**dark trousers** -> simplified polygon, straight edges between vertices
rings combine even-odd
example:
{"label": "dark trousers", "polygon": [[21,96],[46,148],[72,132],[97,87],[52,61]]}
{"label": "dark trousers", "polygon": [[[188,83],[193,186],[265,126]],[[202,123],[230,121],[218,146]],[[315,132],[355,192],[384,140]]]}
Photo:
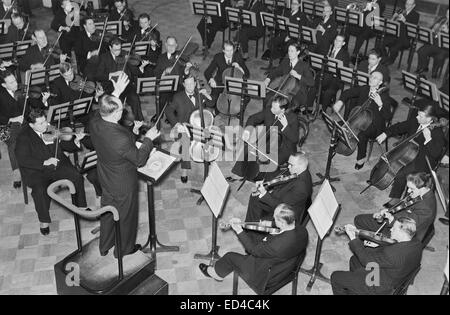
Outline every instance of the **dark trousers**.
{"label": "dark trousers", "polygon": [[[322,82],[322,86],[320,98],[320,104],[322,105],[322,109],[325,110],[330,106],[335,98],[338,91],[342,88],[342,84],[340,80],[336,78],[329,74],[325,74]],[[320,75],[317,75],[315,81],[315,86],[308,91],[308,97],[307,106],[310,107],[312,106],[317,96],[318,91],[320,82]]]}
{"label": "dark trousers", "polygon": [[[243,53],[248,53],[248,48],[249,40],[255,40],[263,36],[264,34],[264,29],[253,27],[248,27],[244,26],[239,33],[239,41]],[[258,50],[258,47],[254,48]]]}
{"label": "dark trousers", "polygon": [[437,73],[438,68],[442,67],[445,62],[445,59],[449,57],[449,53],[448,50],[440,48],[436,46],[432,45],[424,45],[417,51],[418,57],[418,62],[417,69],[421,69],[428,68],[429,61],[431,57],[434,59],[432,70],[432,73]]}
{"label": "dark trousers", "polygon": [[366,273],[363,269],[365,268],[356,257],[352,256],[349,262],[349,267],[350,271],[336,271],[332,273],[330,279],[333,292],[334,295],[355,295],[362,294],[360,295],[374,294],[374,292],[370,287],[365,284],[365,279]]}
{"label": "dark trousers", "polygon": [[224,30],[223,26],[213,23],[207,23],[206,26],[206,41],[205,38],[205,20],[202,18],[199,23],[198,22],[197,29],[202,39],[202,43],[206,43],[206,45],[209,49],[214,41],[215,38],[218,31],[222,31]]}
{"label": "dark trousers", "polygon": [[[121,248],[123,256],[124,255],[130,254],[134,249],[136,242],[138,223],[138,183],[136,182],[132,193],[121,195],[113,195],[108,192],[103,191],[101,202],[102,206],[112,205],[119,211],[120,224]],[[103,254],[115,245],[115,231],[113,218],[111,214],[104,214],[100,220],[100,253]],[[113,254],[117,256],[116,249]]]}
{"label": "dark trousers", "polygon": [[102,194],[102,189],[98,178],[97,169],[95,168],[90,170],[86,173],[86,177],[88,180],[94,187],[96,194],[96,196],[101,196]]}
{"label": "dark trousers", "polygon": [[266,220],[270,221],[273,219],[273,215],[274,209],[265,204],[263,204],[258,196],[250,196],[248,206],[245,222],[258,222],[261,220]]}
{"label": "dark trousers", "polygon": [[39,178],[35,178],[33,184],[27,184],[32,190],[31,194],[34,201],[39,221],[42,223],[50,223],[51,221],[49,213],[50,203],[51,200],[47,193],[47,187],[54,182],[61,179],[67,179],[74,184],[76,191],[74,204],[79,207],[87,207],[83,176],[79,173],[73,165],[64,163],[66,164],[60,164],[55,170],[49,169],[43,172]]}
{"label": "dark trousers", "polygon": [[399,38],[390,36],[385,38],[384,45],[385,46],[389,48],[389,60],[393,62],[395,61],[400,51],[404,50],[410,47],[409,39],[405,38]]}
{"label": "dark trousers", "polygon": [[72,27],[71,31],[69,33],[65,32],[64,31],[59,40],[61,51],[62,49],[62,53],[67,54],[68,58],[72,57],[71,56],[71,52],[75,45],[77,39],[80,36],[79,31],[76,27]]}
{"label": "dark trousers", "polygon": [[242,268],[247,257],[244,255],[232,252],[227,253],[215,263],[214,269],[217,274],[218,275],[223,278],[230,274],[230,273],[234,271],[238,272],[242,279],[247,280],[251,277],[249,271]]}
{"label": "dark trousers", "polygon": [[357,154],[357,160],[360,160],[365,158],[366,157],[367,145],[369,141],[370,140],[374,140],[381,132],[376,128],[372,125],[366,129],[366,130],[359,133],[358,136],[359,141],[357,147],[358,147]]}
{"label": "dark trousers", "polygon": [[11,126],[10,131],[10,139],[6,142],[8,150],[9,160],[10,158],[10,164],[13,171],[18,169],[19,165],[17,160],[15,154],[16,141],[21,129],[21,124],[17,123],[13,123]]}
{"label": "dark trousers", "polygon": [[[360,214],[362,215],[357,215],[354,219],[354,224],[357,229],[359,229],[371,231],[375,232],[376,231],[381,227],[382,223],[381,224],[375,219],[374,219],[372,214]],[[385,227],[388,225],[386,224],[384,228],[379,232],[382,233],[386,236],[390,235],[389,227]]]}
{"label": "dark trousers", "polygon": [[357,33],[356,38],[355,46],[353,51],[353,55],[354,55],[358,54],[365,40],[369,41],[369,40],[376,35],[376,32],[370,28],[366,27],[361,28],[363,29],[360,28],[360,32]]}

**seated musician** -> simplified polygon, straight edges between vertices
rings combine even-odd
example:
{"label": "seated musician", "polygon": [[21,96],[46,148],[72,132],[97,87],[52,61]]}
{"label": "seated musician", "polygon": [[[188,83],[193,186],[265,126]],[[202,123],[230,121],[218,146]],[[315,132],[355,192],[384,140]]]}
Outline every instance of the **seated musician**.
{"label": "seated musician", "polygon": [[317,20],[314,24],[317,31],[316,36],[317,43],[314,52],[320,54],[324,55],[328,53],[331,45],[332,45],[335,38],[337,34],[337,24],[333,16],[333,9],[329,4],[325,4],[323,12],[323,17]]}
{"label": "seated musician", "polygon": [[[391,229],[391,239],[398,242],[394,244],[380,247],[376,249],[368,248],[364,247],[363,241],[356,238],[355,233],[355,228],[351,225],[346,226],[346,232],[351,241],[349,245],[354,255],[349,261],[350,271],[336,271],[331,274],[331,284],[334,295],[357,295],[390,294],[414,271],[420,266],[422,254],[422,245],[419,240],[415,237],[416,231],[416,222],[410,218],[400,217],[394,224]],[[367,279],[379,279],[379,281],[368,282]],[[378,275],[374,275],[377,271]]]}
{"label": "seated musician", "polygon": [[[237,3],[243,7],[243,9],[249,11],[254,12],[256,15],[257,26],[253,26],[243,25],[238,35],[240,47],[242,51],[242,55],[245,60],[249,58],[248,52],[249,48],[249,40],[254,40],[262,37],[265,33],[265,29],[263,26],[262,21],[260,16],[260,12],[264,10],[265,6],[262,0],[242,0]],[[255,48],[258,49],[258,47]]]}
{"label": "seated musician", "polygon": [[378,17],[382,17],[385,9],[385,4],[383,0],[367,0],[365,6],[362,11],[363,13],[363,27],[355,26],[349,26],[350,34],[356,36],[356,40],[352,56],[357,56],[359,53],[364,41],[368,41],[372,38],[376,36],[376,31],[370,26],[367,24],[372,22],[370,16],[377,14],[376,7],[378,10],[379,15],[374,15]]}
{"label": "seated musician", "polygon": [[32,38],[37,44],[29,47],[26,51],[24,56],[19,59],[19,69],[24,72],[28,70],[41,69],[57,64],[61,62],[65,62],[67,55],[63,54],[60,54],[58,59],[57,56],[52,54],[49,57],[50,49],[45,31],[41,29],[36,29],[32,34]]}
{"label": "seated musician", "polygon": [[162,42],[160,38],[160,32],[155,28],[151,30],[153,28],[150,23],[150,18],[148,14],[141,14],[139,17],[139,22],[140,30],[136,30],[136,41],[150,41],[150,47],[147,53],[146,58],[142,63],[141,67],[141,71],[144,77],[155,77],[155,68],[157,64],[159,58],[162,52]]}
{"label": "seated musician", "polygon": [[13,1],[14,0],[1,0],[0,11],[0,17],[7,19],[9,19],[14,10]]}
{"label": "seated musician", "polygon": [[428,67],[429,61],[431,57],[435,60],[433,62],[432,73],[432,78],[437,78],[438,69],[443,67],[446,59],[449,58],[449,50],[444,48],[439,48],[438,43],[438,39],[439,33],[449,34],[449,10],[447,9],[445,17],[438,17],[431,27],[434,36],[432,45],[428,44],[425,44],[417,51],[418,57],[417,73],[423,73],[428,72]]}
{"label": "seated musician", "polygon": [[378,136],[377,140],[381,145],[388,137],[406,134],[408,137],[416,134],[420,129],[424,130],[414,140],[419,146],[419,150],[417,155],[412,162],[404,166],[397,174],[393,183],[391,191],[389,196],[391,200],[382,206],[389,208],[398,202],[405,189],[407,175],[413,173],[424,172],[428,173],[429,169],[426,160],[427,156],[433,169],[436,166],[442,156],[445,149],[445,138],[441,128],[430,128],[430,126],[436,119],[436,106],[429,104],[424,104],[419,106],[418,113],[416,119],[412,119],[397,123],[391,126],[383,133]]}
{"label": "seated musician", "polygon": [[[362,169],[365,163],[367,146],[369,140],[374,139],[382,132],[386,129],[386,123],[392,118],[392,113],[389,95],[387,89],[379,93],[379,89],[383,86],[383,75],[379,72],[375,72],[371,74],[369,81],[369,85],[354,87],[344,91],[338,101],[334,104],[333,109],[337,112],[339,112],[344,104],[346,105],[344,116],[343,118],[347,121],[351,116],[351,112],[354,106],[362,106],[368,102],[370,102],[366,108],[370,112],[371,118],[371,122],[367,129],[356,135],[359,138],[358,145],[357,161],[355,165],[356,170]],[[352,99],[357,99],[357,102],[351,102]]]}
{"label": "seated musician", "polygon": [[125,12],[122,18],[122,33],[119,38],[124,42],[126,43],[130,43],[133,41],[137,26],[136,23],[129,12],[128,10],[127,12]]}
{"label": "seated musician", "polygon": [[11,16],[11,24],[8,29],[8,32],[4,41],[4,43],[11,43],[19,41],[30,40],[31,38],[29,28],[29,23],[26,21],[24,16],[20,13],[13,13]]}
{"label": "seated musician", "polygon": [[63,32],[59,40],[59,45],[63,53],[69,56],[71,55],[71,52],[79,35],[79,27],[71,25],[73,23],[67,23],[67,17],[72,14],[74,14],[74,8],[70,0],[61,0],[61,8],[57,12],[54,17],[53,21],[51,23],[51,27],[54,31],[59,32]]}
{"label": "seated musician", "polygon": [[213,42],[218,31],[224,31],[228,26],[227,18],[225,8],[227,7],[231,7],[231,0],[211,0],[214,2],[220,2],[221,14],[223,16],[212,16],[207,18],[206,25],[206,41],[205,38],[205,20],[202,18],[198,24],[197,29],[202,39],[202,43],[206,43],[208,49],[210,49]]}
{"label": "seated musician", "polygon": [[409,23],[415,25],[419,24],[420,15],[415,9],[416,5],[415,0],[406,0],[405,8],[401,13],[397,13],[397,12],[393,15],[392,20],[400,22],[400,33],[399,37],[389,36],[386,37],[382,46],[383,47],[388,47],[389,53],[387,58],[383,62],[384,64],[389,65],[394,63],[400,51],[404,50],[410,47],[410,40],[407,35],[406,27],[405,23]]}
{"label": "seated musician", "polygon": [[[102,189],[102,197],[101,202],[102,206],[110,205],[116,207],[120,215],[121,249],[123,255],[130,255],[140,249],[140,245],[136,244],[136,239],[138,227],[138,190],[138,177],[137,168],[145,165],[153,146],[152,141],[159,136],[159,132],[156,128],[152,128],[147,132],[140,148],[136,148],[134,135],[127,129],[117,123],[122,118],[123,105],[118,96],[122,94],[129,82],[126,74],[121,73],[117,80],[113,81],[114,91],[112,96],[108,95],[103,96],[100,101],[100,109],[90,121],[89,128],[91,139],[97,154],[97,171]],[[109,250],[115,245],[115,238],[114,223],[111,213],[101,216],[100,229],[100,255],[107,255]],[[117,250],[115,249],[114,254],[117,258]]]}
{"label": "seated musician", "polygon": [[[281,58],[285,56],[287,52],[287,47],[291,40],[288,36],[288,33],[285,31],[280,31],[274,38],[269,41],[268,46],[269,47],[263,55],[261,59],[265,60],[269,60],[270,57],[274,60]],[[306,16],[300,9],[300,0],[292,0],[290,12],[287,12],[287,17],[289,18],[289,22],[298,25],[304,26],[308,26],[309,22]],[[269,49],[273,48],[273,52]]]}
{"label": "seated musician", "polygon": [[279,204],[275,210],[273,216],[276,226],[280,229],[279,233],[267,235],[263,240],[256,242],[249,237],[243,230],[239,219],[233,218],[230,222],[232,229],[236,232],[239,239],[245,249],[249,254],[245,255],[233,252],[227,253],[215,263],[214,267],[203,264],[199,265],[200,270],[206,277],[210,277],[218,281],[223,281],[225,277],[234,271],[239,272],[240,276],[251,286],[260,292],[277,285],[295,268],[298,262],[298,258],[306,249],[308,242],[308,233],[306,229],[300,225],[296,224],[294,210],[289,206],[285,204]]}
{"label": "seated musician", "polygon": [[282,178],[285,176],[295,175],[297,176],[272,188],[265,188],[262,181],[256,182],[256,193],[250,196],[248,206],[245,222],[258,222],[264,220],[271,220],[274,210],[278,204],[283,203],[291,206],[294,212],[297,223],[302,225],[302,221],[305,216],[305,212],[311,203],[312,185],[311,175],[308,168],[309,163],[306,154],[302,152],[297,152],[290,155],[288,162],[288,174],[284,175],[280,175],[276,178]]}
{"label": "seated musician", "polygon": [[136,92],[136,85],[132,80],[134,71],[129,64],[125,62],[126,53],[122,51],[122,43],[117,37],[109,42],[109,50],[100,56],[100,61],[97,69],[96,70],[95,81],[114,81],[124,71],[130,79],[130,83],[120,97],[124,100],[126,96],[126,102],[131,108],[136,120],[142,121],[144,119],[141,108],[141,102],[139,97]]}
{"label": "seated musician", "polygon": [[136,31],[135,36],[136,34],[136,42],[143,41],[148,41],[152,40],[161,47],[162,41],[161,43],[161,38],[160,33],[157,28],[152,26],[151,23],[150,17],[147,13],[143,13],[138,16],[139,27]]}
{"label": "seated musician", "polygon": [[[246,127],[262,125],[265,126],[265,132],[268,138],[273,137],[272,132],[273,127],[278,131],[279,138],[278,142],[277,161],[278,166],[286,163],[291,155],[295,152],[299,138],[299,129],[297,115],[291,111],[286,112],[289,103],[285,98],[278,96],[273,99],[272,104],[261,111],[249,117],[246,123]],[[247,180],[253,180],[261,178],[263,175],[266,178],[275,174],[274,172],[263,172],[260,170],[254,174],[254,170],[255,160],[250,160],[248,156],[247,145],[244,145],[244,151],[243,160],[238,160],[232,169],[232,173],[238,176],[243,177]],[[242,137],[244,141],[249,141],[250,137],[250,132],[247,128],[243,133]],[[259,147],[264,147],[266,152],[269,150],[269,146],[263,146],[259,145]],[[266,169],[268,170],[272,165],[273,161]],[[273,139],[268,140],[273,142]]]}
{"label": "seated musician", "polygon": [[[207,93],[206,89],[196,90],[196,82],[194,77],[190,75],[184,77],[183,82],[184,90],[179,92],[174,95],[172,102],[166,107],[165,114],[171,125],[176,130],[180,131],[184,130],[183,123],[189,123],[191,115],[194,111],[199,109],[198,99],[200,98],[204,108],[209,107],[213,107],[214,105],[212,97]],[[183,161],[181,164],[182,176],[181,174],[181,180],[184,184],[188,181],[187,170],[191,168],[189,161]]]}
{"label": "seated musician", "polygon": [[382,64],[382,54],[380,50],[375,48],[375,49],[370,50],[368,54],[368,59],[366,60],[361,61],[358,65],[358,71],[360,71],[366,73],[371,74],[374,72],[379,72],[383,74],[383,79],[385,83],[389,83],[391,79],[390,78],[390,71],[388,67]]}
{"label": "seated musician", "polygon": [[[296,79],[299,86],[297,94],[292,97],[291,106],[295,108],[305,108],[307,101],[307,88],[314,86],[314,80],[311,68],[307,63],[302,60],[302,47],[298,44],[293,43],[289,45],[288,52],[288,58],[283,59],[279,66],[271,71],[265,81],[266,86],[269,86],[270,82],[277,78],[284,76],[289,75]],[[266,107],[266,102],[264,102],[264,107]]]}
{"label": "seated musician", "polygon": [[217,86],[224,86],[223,78],[223,74],[225,70],[229,68],[234,67],[236,71],[240,71],[243,75],[243,76],[248,78],[250,74],[249,70],[246,65],[245,62],[239,52],[235,52],[235,48],[233,43],[229,41],[225,41],[223,45],[223,52],[216,54],[207,68],[204,73],[205,77],[212,89],[211,94],[213,98],[213,102],[215,105],[215,115],[217,112],[217,104],[216,104],[220,94],[223,92],[224,88],[218,87]]}
{"label": "seated musician", "polygon": [[114,0],[114,8],[111,9],[109,15],[109,21],[118,21],[123,20],[123,18],[125,14],[129,14],[132,20],[134,19],[133,12],[127,5],[125,0]]}
{"label": "seated musician", "polygon": [[415,220],[416,224],[416,238],[422,242],[429,227],[433,224],[436,217],[436,200],[434,192],[434,186],[432,176],[423,172],[421,173],[409,174],[407,177],[407,193],[413,199],[417,198],[417,202],[411,206],[394,214],[390,213],[388,209],[384,209],[372,215],[370,214],[363,214],[355,217],[354,222],[356,228],[371,231],[377,231],[381,226],[380,221],[389,223],[382,229],[382,232],[388,229],[398,217],[408,217]]}
{"label": "seated musician", "polygon": [[31,194],[33,198],[40,223],[40,233],[44,235],[50,234],[49,225],[51,219],[49,214],[50,198],[47,193],[47,188],[52,182],[62,179],[69,179],[75,186],[75,205],[79,207],[87,207],[86,201],[83,177],[71,163],[69,159],[63,152],[63,150],[77,150],[79,147],[79,142],[84,135],[76,135],[75,141],[60,141],[60,145],[56,147],[56,142],[50,141],[48,143],[43,134],[48,128],[45,111],[33,108],[27,116],[27,123],[22,130],[17,138],[17,142],[15,152],[20,169],[23,176],[23,180],[32,190]]}

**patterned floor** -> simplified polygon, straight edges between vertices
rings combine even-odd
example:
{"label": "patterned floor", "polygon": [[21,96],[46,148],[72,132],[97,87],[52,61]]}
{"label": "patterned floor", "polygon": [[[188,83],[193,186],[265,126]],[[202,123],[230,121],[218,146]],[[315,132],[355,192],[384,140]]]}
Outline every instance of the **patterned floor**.
{"label": "patterned floor", "polygon": [[[0,294],[56,294],[56,288],[53,265],[76,248],[76,241],[73,221],[69,212],[54,204],[51,208],[52,223],[50,236],[41,237],[33,203],[24,206],[21,190],[12,190],[6,146],[0,143],[1,156],[0,170]],[[159,240],[163,243],[180,245],[180,253],[158,253],[157,258],[157,275],[169,283],[169,294],[231,294],[231,276],[221,283],[203,277],[197,268],[199,261],[193,259],[195,253],[206,253],[210,251],[211,235],[211,212],[205,204],[196,206],[197,196],[191,193],[189,189],[201,187],[202,181],[202,165],[194,165],[187,184],[180,183],[180,169],[174,169],[170,174],[155,190],[156,224]],[[331,172],[333,176],[339,176],[342,181],[335,183],[337,200],[342,204],[342,210],[336,225],[352,222],[354,216],[360,213],[371,213],[387,200],[387,193],[372,189],[363,195],[358,194],[362,190],[379,153],[379,149],[376,145],[371,162],[358,172],[353,169],[354,158],[335,157]],[[195,27],[199,19],[191,14],[188,8],[188,1],[181,0],[130,1],[131,7],[137,12],[148,12],[164,36],[171,34],[178,38],[180,45],[192,34],[194,42],[201,43]],[[412,294],[438,294],[441,288],[448,243],[448,227],[436,222],[436,236],[430,241],[436,252],[425,251],[421,270],[408,293]],[[311,174],[324,171],[330,135],[321,119],[311,124],[310,135],[303,148],[310,156]],[[347,270],[350,253],[346,238],[332,235],[325,240],[322,253],[323,273],[328,276],[335,270]],[[247,182],[240,191],[236,192],[237,184],[232,184],[232,190],[223,217],[244,216],[251,187]],[[144,243],[148,234],[147,200],[145,183],[140,184],[140,223],[138,241]],[[233,232],[218,232],[218,243],[221,254],[231,251],[244,252]],[[304,291],[309,277],[305,275],[300,275],[298,294],[332,294],[329,284],[317,280],[311,292]],[[308,226],[310,241],[304,267],[309,268],[313,263],[317,234],[311,222]],[[399,87],[399,72],[392,67],[393,84],[392,95],[399,100],[408,94]],[[50,9],[38,9],[34,15],[42,17],[37,23],[47,30],[51,16]],[[252,59],[249,63],[253,79],[263,79],[263,72],[257,69],[265,64],[259,60]],[[95,237],[89,233],[98,223],[82,221],[83,242]],[[144,96],[143,108],[148,117],[154,113],[154,99]],[[95,194],[92,186],[87,183],[86,187],[89,205],[95,205]],[[261,103],[252,101],[246,112],[246,116],[260,110]],[[394,117],[396,121],[406,119],[406,108],[402,104]],[[229,175],[232,163],[219,163],[225,176]],[[240,294],[254,294],[241,280]],[[220,51],[220,34],[210,51],[215,52]],[[199,57],[194,57],[203,70],[210,60],[210,56],[204,63]],[[289,294],[291,289],[288,285],[276,294]],[[445,180],[448,184],[448,171],[444,170]],[[222,125],[226,122],[219,119],[215,124]],[[254,43],[250,49],[250,57],[254,52]],[[54,38],[54,33],[50,30],[49,37]],[[438,214],[443,214],[440,208]]]}

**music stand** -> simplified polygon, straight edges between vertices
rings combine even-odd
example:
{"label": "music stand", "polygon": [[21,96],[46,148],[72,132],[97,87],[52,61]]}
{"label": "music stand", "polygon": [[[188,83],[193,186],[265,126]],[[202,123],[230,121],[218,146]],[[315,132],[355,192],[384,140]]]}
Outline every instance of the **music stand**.
{"label": "music stand", "polygon": [[313,29],[305,26],[301,27],[301,33],[299,26],[295,24],[291,23],[287,23],[287,25],[288,37],[291,38],[296,39],[302,42],[306,42],[310,44],[317,44],[316,35],[316,30]]}
{"label": "music stand", "polygon": [[[157,238],[154,199],[154,187],[160,183],[162,179],[166,176],[171,168],[178,163],[176,158],[172,157],[169,152],[161,149],[154,149],[150,154],[149,158],[145,166],[138,169],[138,174],[140,178],[146,181],[147,187],[148,209],[149,229],[149,233],[147,241],[142,247],[144,253],[151,253],[152,257],[155,258],[157,252],[168,252],[179,251],[179,246],[169,246],[161,244]],[[160,167],[157,171],[153,169],[154,164]],[[135,143],[140,148],[140,143]],[[147,249],[145,248],[149,245],[151,246]]]}
{"label": "music stand", "polygon": [[348,10],[345,8],[335,7],[334,10],[334,14],[336,22],[340,22],[340,23],[344,24],[343,31],[345,38],[346,43],[348,43],[348,39],[347,30],[349,24],[352,25],[362,28],[364,25],[364,14],[361,12],[354,11]]}
{"label": "music stand", "polygon": [[430,173],[432,176],[439,199],[443,208],[444,213],[447,213],[448,209],[448,203],[446,199],[445,195],[438,177],[436,172],[431,166],[431,164],[427,155],[425,155],[425,157]]}
{"label": "music stand", "polygon": [[32,70],[30,70],[26,71],[25,80],[25,84],[28,85],[28,80],[30,80],[29,86],[40,85],[44,84],[47,86],[60,75],[59,69],[59,65],[53,65],[46,69]]}
{"label": "music stand", "polygon": [[419,26],[418,24],[405,23],[406,30],[406,34],[409,39],[412,40],[412,45],[411,43],[408,56],[408,60],[407,71],[409,72],[411,68],[412,62],[417,45],[418,41],[428,44],[433,45],[433,38],[431,29]]}
{"label": "music stand", "polygon": [[[172,75],[170,76],[165,76],[160,78],[154,77],[142,78],[138,78],[137,83],[137,94],[140,95],[146,93],[150,93],[155,95],[156,116],[159,117],[160,113],[160,108],[159,104],[160,98],[160,92],[173,92],[177,91],[178,87],[179,75]],[[159,120],[157,127],[160,130],[160,122]]]}
{"label": "music stand", "polygon": [[408,120],[410,119],[413,112],[412,110],[415,109],[415,103],[417,96],[421,96],[429,99],[435,101],[439,101],[438,94],[438,90],[435,84],[431,82],[426,80],[422,75],[415,75],[403,70],[402,73],[402,79],[404,88],[408,90],[413,92],[413,96],[410,104],[408,104],[409,109],[408,116]]}
{"label": "music stand", "polygon": [[354,69],[342,66],[339,66],[338,71],[341,81],[350,85],[351,86],[361,86],[368,85],[370,75],[364,72],[360,71],[355,71]]}
{"label": "music stand", "polygon": [[271,6],[277,8],[290,8],[290,1],[284,0],[264,0],[263,3],[267,6]]}
{"label": "music stand", "polygon": [[203,44],[204,48],[203,59],[207,59],[206,58],[208,54],[207,36],[208,32],[207,27],[207,22],[208,18],[213,16],[220,17],[222,16],[221,7],[221,2],[216,2],[201,0],[193,0],[192,3],[192,8],[194,15],[201,15],[204,22],[203,37]]}
{"label": "music stand", "polygon": [[[106,25],[106,32],[108,32],[112,34],[117,36],[121,36],[122,34],[122,22],[120,21],[108,21]],[[104,26],[104,22],[96,22],[95,24],[96,30],[98,30],[102,31]]]}
{"label": "music stand", "polygon": [[[347,133],[343,130],[343,126],[340,125],[324,112],[322,114],[325,122],[329,130],[333,131],[332,132],[328,154],[327,162],[326,167],[325,174],[317,173],[316,174],[321,180],[312,184],[315,186],[323,184],[326,179],[331,183],[332,182],[340,181],[339,177],[331,178],[330,175],[332,159],[333,159],[336,153],[336,147],[339,141],[342,141],[345,145],[349,147],[349,141],[347,135]],[[334,185],[331,185],[334,192],[335,190]]]}
{"label": "music stand", "polygon": [[327,180],[325,180],[311,206],[308,210],[308,212],[318,234],[318,238],[316,248],[314,264],[312,268],[308,270],[301,268],[300,272],[311,276],[306,288],[309,292],[317,279],[330,283],[330,279],[326,277],[320,272],[323,265],[320,261],[320,258],[322,249],[323,241],[329,234],[341,209],[341,205],[337,202],[333,192],[332,187]]}
{"label": "music stand", "polygon": [[0,35],[6,35],[8,31],[8,29],[11,23],[11,21],[10,19],[0,20]]}
{"label": "music stand", "polygon": [[302,1],[301,4],[301,8],[302,12],[309,15],[318,16],[322,16],[324,9],[324,4],[314,1],[315,2],[309,1]]}
{"label": "music stand", "polygon": [[[271,46],[270,48],[271,52],[269,60],[269,64],[267,68],[262,68],[260,69],[265,70],[267,71],[272,69],[273,67],[273,61],[272,57],[275,49],[273,39],[275,38],[277,30],[286,30],[286,25],[289,21],[290,20],[286,17],[271,13],[264,12],[260,12],[260,14],[263,26],[267,28],[267,29],[271,28],[272,29],[271,34]],[[270,1],[273,2],[275,1]]]}
{"label": "music stand", "polygon": [[[255,12],[239,9],[227,7],[225,10],[226,10],[227,17],[228,23],[236,23],[238,28],[237,34],[237,38],[236,42],[238,43],[236,51],[240,51],[240,44],[239,46],[240,41],[239,37],[240,31],[243,25],[257,27],[256,14]],[[231,28],[230,31],[231,33]]]}
{"label": "music stand", "polygon": [[72,128],[74,128],[74,124],[75,118],[88,114],[92,105],[93,97],[88,97],[57,105],[49,106],[47,116],[47,120],[50,124],[52,123],[56,123],[60,120],[69,120]]}
{"label": "music stand", "polygon": [[449,95],[446,94],[440,91],[438,91],[438,98],[439,102],[438,102],[440,107],[448,113],[449,113]]}
{"label": "music stand", "polygon": [[[141,42],[136,42],[134,46],[133,51],[136,55],[143,56],[147,55],[148,52],[150,48],[150,41],[139,41]],[[130,51],[132,43],[123,43],[122,46],[123,51],[128,52]]]}
{"label": "music stand", "polygon": [[79,167],[79,172],[82,174],[84,174],[93,169],[96,168],[97,164],[97,155],[96,151],[91,151],[86,153]]}
{"label": "music stand", "polygon": [[255,98],[258,99],[265,98],[266,94],[266,90],[264,82],[229,77],[225,77],[225,81],[224,83],[227,93],[240,96],[241,100],[239,116],[239,123],[243,128],[243,121],[245,108],[243,103],[245,97]]}
{"label": "music stand", "polygon": [[20,41],[14,42],[15,51],[15,55],[16,57],[20,57],[24,55],[33,42],[32,40],[28,40],[24,41]]}
{"label": "music stand", "polygon": [[400,22],[392,21],[388,19],[378,16],[373,16],[374,22],[372,26],[372,29],[377,32],[377,35],[381,33],[381,37],[378,41],[377,37],[376,47],[378,43],[383,43],[386,35],[395,36],[393,37],[399,38],[400,34]]}
{"label": "music stand", "polygon": [[202,195],[206,201],[212,213],[212,232],[211,251],[207,254],[195,254],[193,259],[207,259],[210,261],[209,265],[212,266],[214,261],[220,259],[220,255],[218,254],[219,246],[217,246],[217,226],[219,216],[221,215],[224,208],[230,192],[230,187],[223,174],[217,164],[216,162],[211,163],[211,168],[207,177],[205,180],[201,190]]}
{"label": "music stand", "polygon": [[[438,47],[448,50],[449,50],[449,34],[441,33],[439,33],[438,40]],[[448,77],[449,71],[449,64],[447,64],[447,68],[445,73],[444,78]]]}

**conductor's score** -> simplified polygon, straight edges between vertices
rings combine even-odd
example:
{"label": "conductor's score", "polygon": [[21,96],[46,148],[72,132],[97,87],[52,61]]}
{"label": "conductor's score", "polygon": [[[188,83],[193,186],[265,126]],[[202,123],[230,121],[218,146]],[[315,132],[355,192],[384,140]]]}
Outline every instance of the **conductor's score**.
{"label": "conductor's score", "polygon": [[224,309],[227,310],[268,310],[270,309],[269,304],[269,300],[225,300]]}

